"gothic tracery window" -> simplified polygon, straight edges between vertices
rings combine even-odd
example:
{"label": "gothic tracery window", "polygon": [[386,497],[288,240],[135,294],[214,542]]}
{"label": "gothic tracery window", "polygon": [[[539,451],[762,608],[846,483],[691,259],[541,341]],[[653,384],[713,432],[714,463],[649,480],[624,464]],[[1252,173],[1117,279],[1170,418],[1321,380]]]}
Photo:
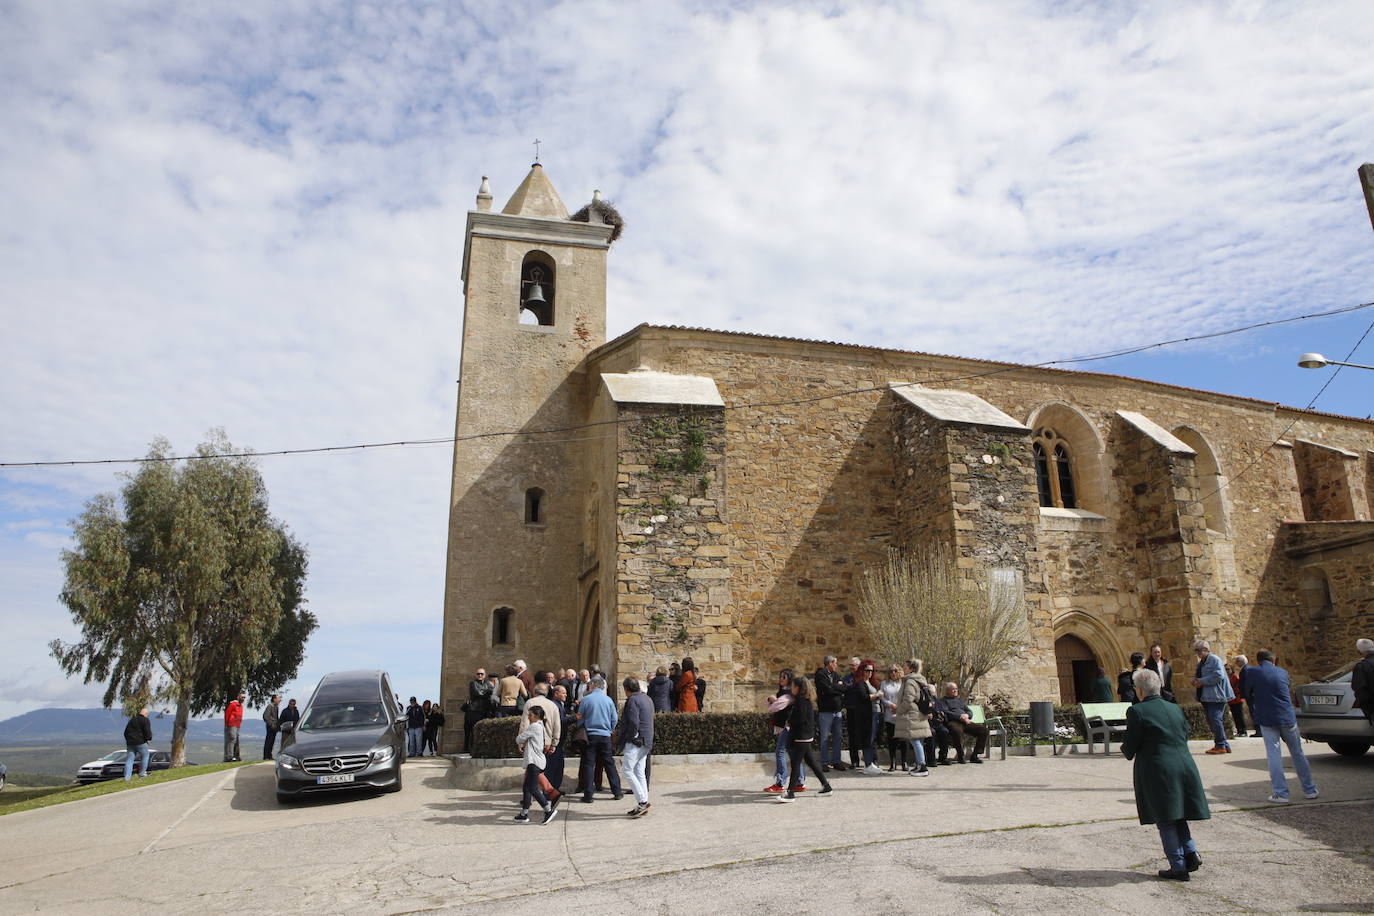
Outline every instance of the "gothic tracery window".
{"label": "gothic tracery window", "polygon": [[1034,432],[1033,451],[1039,500],[1041,507],[1078,508],[1073,466],[1072,454],[1067,444],[1057,432],[1049,427],[1041,427]]}

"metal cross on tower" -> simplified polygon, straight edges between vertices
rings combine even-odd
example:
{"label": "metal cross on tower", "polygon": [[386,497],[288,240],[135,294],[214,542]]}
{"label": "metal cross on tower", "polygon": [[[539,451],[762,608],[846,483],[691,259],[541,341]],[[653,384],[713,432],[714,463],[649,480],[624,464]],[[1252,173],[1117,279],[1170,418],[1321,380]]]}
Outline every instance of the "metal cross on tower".
{"label": "metal cross on tower", "polygon": [[535,149],[535,154],[534,159],[536,163],[539,161],[539,146],[541,142],[537,137],[533,142]]}

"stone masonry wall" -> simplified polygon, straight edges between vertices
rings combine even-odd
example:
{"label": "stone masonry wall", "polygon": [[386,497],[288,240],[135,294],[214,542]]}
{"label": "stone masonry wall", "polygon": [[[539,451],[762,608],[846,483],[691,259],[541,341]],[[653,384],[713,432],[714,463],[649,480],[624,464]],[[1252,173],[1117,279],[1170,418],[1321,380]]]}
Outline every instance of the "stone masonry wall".
{"label": "stone masonry wall", "polygon": [[[1118,409],[1139,411],[1168,430],[1189,426],[1207,441],[1230,485],[1226,542],[1234,559],[1234,587],[1208,604],[1224,652],[1253,649],[1285,632],[1285,619],[1293,616],[1300,573],[1280,548],[1281,522],[1299,502],[1292,450],[1271,446],[1281,432],[1364,454],[1374,442],[1370,423],[1107,375],[1014,368],[974,379],[990,364],[944,357],[710,332],[644,327],[594,354],[591,370],[622,372],[637,366],[715,378],[726,403],[721,516],[730,533],[732,618],[741,637],[732,648],[733,703],[752,710],[782,665],[811,671],[823,654],[872,654],[853,612],[857,577],[902,538],[908,512],[930,512],[908,504],[925,480],[904,482],[892,430],[894,399],[884,389],[893,378],[973,392],[1028,426],[1042,404],[1069,403],[1091,424],[1104,443],[1097,464],[1102,492],[1111,494],[1098,517],[1057,517],[1042,512],[1038,522],[1040,573],[1059,631],[1083,635],[1110,667],[1157,635],[1152,610],[1157,598],[1147,539],[1137,531],[1135,484],[1158,479],[1162,489],[1178,490],[1177,473],[1154,454],[1137,449],[1133,457],[1108,444]],[[1186,664],[1188,634],[1181,615],[1172,621],[1167,653]],[[1183,555],[1182,544],[1201,545],[1204,534],[1179,535],[1179,551],[1200,574],[1211,557]],[[1287,652],[1295,680],[1313,673],[1304,648]],[[1182,514],[1201,520],[1195,484]],[[1134,482],[1123,490],[1118,482],[1124,475]],[[717,693],[720,709],[732,701]]]}
{"label": "stone masonry wall", "polygon": [[1187,659],[1192,642],[1198,635],[1220,644],[1221,618],[1216,608],[1206,519],[1198,487],[1193,456],[1172,452],[1122,420],[1115,424],[1111,441],[1115,449],[1120,501],[1131,508],[1131,524],[1119,527],[1118,536],[1134,546],[1137,557],[1137,589],[1143,600],[1138,626],[1141,652],[1153,641],[1160,641],[1168,658]]}
{"label": "stone masonry wall", "polygon": [[691,656],[708,683],[707,708],[718,708],[716,693],[733,680],[733,652],[743,639],[734,619],[730,581],[731,533],[721,514],[725,481],[722,458],[726,422],[720,409],[693,409],[656,405],[620,405],[618,433],[617,499],[616,622],[615,673],[649,675],[658,667]]}
{"label": "stone masonry wall", "polygon": [[1308,521],[1346,521],[1355,519],[1355,502],[1346,469],[1355,470],[1355,460],[1350,460],[1341,452],[1302,441],[1294,442],[1294,457],[1296,464],[1304,517]]}

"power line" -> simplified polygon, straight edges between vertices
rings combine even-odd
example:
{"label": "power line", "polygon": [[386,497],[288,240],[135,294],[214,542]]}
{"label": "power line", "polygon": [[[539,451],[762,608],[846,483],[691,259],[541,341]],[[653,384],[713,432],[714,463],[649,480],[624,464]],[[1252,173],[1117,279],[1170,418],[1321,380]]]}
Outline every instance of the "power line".
{"label": "power line", "polygon": [[[249,451],[207,455],[153,456],[117,459],[86,459],[16,462],[0,462],[0,468],[43,467],[153,463],[223,458],[291,456],[445,444],[492,438],[535,436],[690,415],[700,411],[675,410],[638,418],[619,418],[531,430],[503,430],[457,436],[253,452]],[[897,386],[886,384],[832,391],[808,397],[759,402],[741,402],[719,408],[724,411],[792,406],[884,390],[890,387],[917,386],[972,380],[1025,369],[1043,368],[1113,359],[1179,344],[1220,338],[1253,330],[1344,314],[1374,307],[1374,301],[1325,311],[1255,323],[1210,333],[1166,340],[1103,353],[1024,364],[1009,364],[981,372],[907,383]],[[1305,409],[1310,409],[1339,371],[1338,367]],[[574,440],[539,440],[528,444],[552,444]],[[975,359],[970,357],[950,357],[956,359]]]}
{"label": "power line", "polygon": [[[1204,501],[1224,489],[1228,488],[1256,466],[1278,443],[1284,439],[1300,420],[1302,416],[1295,416],[1284,430],[1277,436],[1247,465],[1238,474],[1228,477],[1226,481],[1208,494],[1200,497],[1198,501]],[[1331,373],[1317,392],[1303,409],[1310,410],[1335,379],[1343,367],[1337,365],[1336,370]],[[1347,354],[1342,362],[1349,362],[1374,328],[1374,322],[1371,323]]]}

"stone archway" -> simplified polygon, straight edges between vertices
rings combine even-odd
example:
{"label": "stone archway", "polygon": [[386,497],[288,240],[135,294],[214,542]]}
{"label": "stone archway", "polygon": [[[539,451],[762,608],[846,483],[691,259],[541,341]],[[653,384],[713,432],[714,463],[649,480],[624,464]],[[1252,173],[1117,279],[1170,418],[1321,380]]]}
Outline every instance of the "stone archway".
{"label": "stone archway", "polygon": [[[1115,673],[1127,667],[1127,656],[1109,629],[1095,617],[1078,610],[1069,610],[1054,618],[1052,624],[1057,654],[1061,639],[1073,637],[1074,643],[1066,643],[1066,648],[1073,647],[1069,657],[1071,672],[1073,661],[1084,662],[1087,658],[1073,658],[1084,654],[1075,643],[1085,646],[1098,666],[1104,669],[1109,677],[1113,677]],[[1061,702],[1082,702],[1077,700],[1064,700],[1061,680]]]}

